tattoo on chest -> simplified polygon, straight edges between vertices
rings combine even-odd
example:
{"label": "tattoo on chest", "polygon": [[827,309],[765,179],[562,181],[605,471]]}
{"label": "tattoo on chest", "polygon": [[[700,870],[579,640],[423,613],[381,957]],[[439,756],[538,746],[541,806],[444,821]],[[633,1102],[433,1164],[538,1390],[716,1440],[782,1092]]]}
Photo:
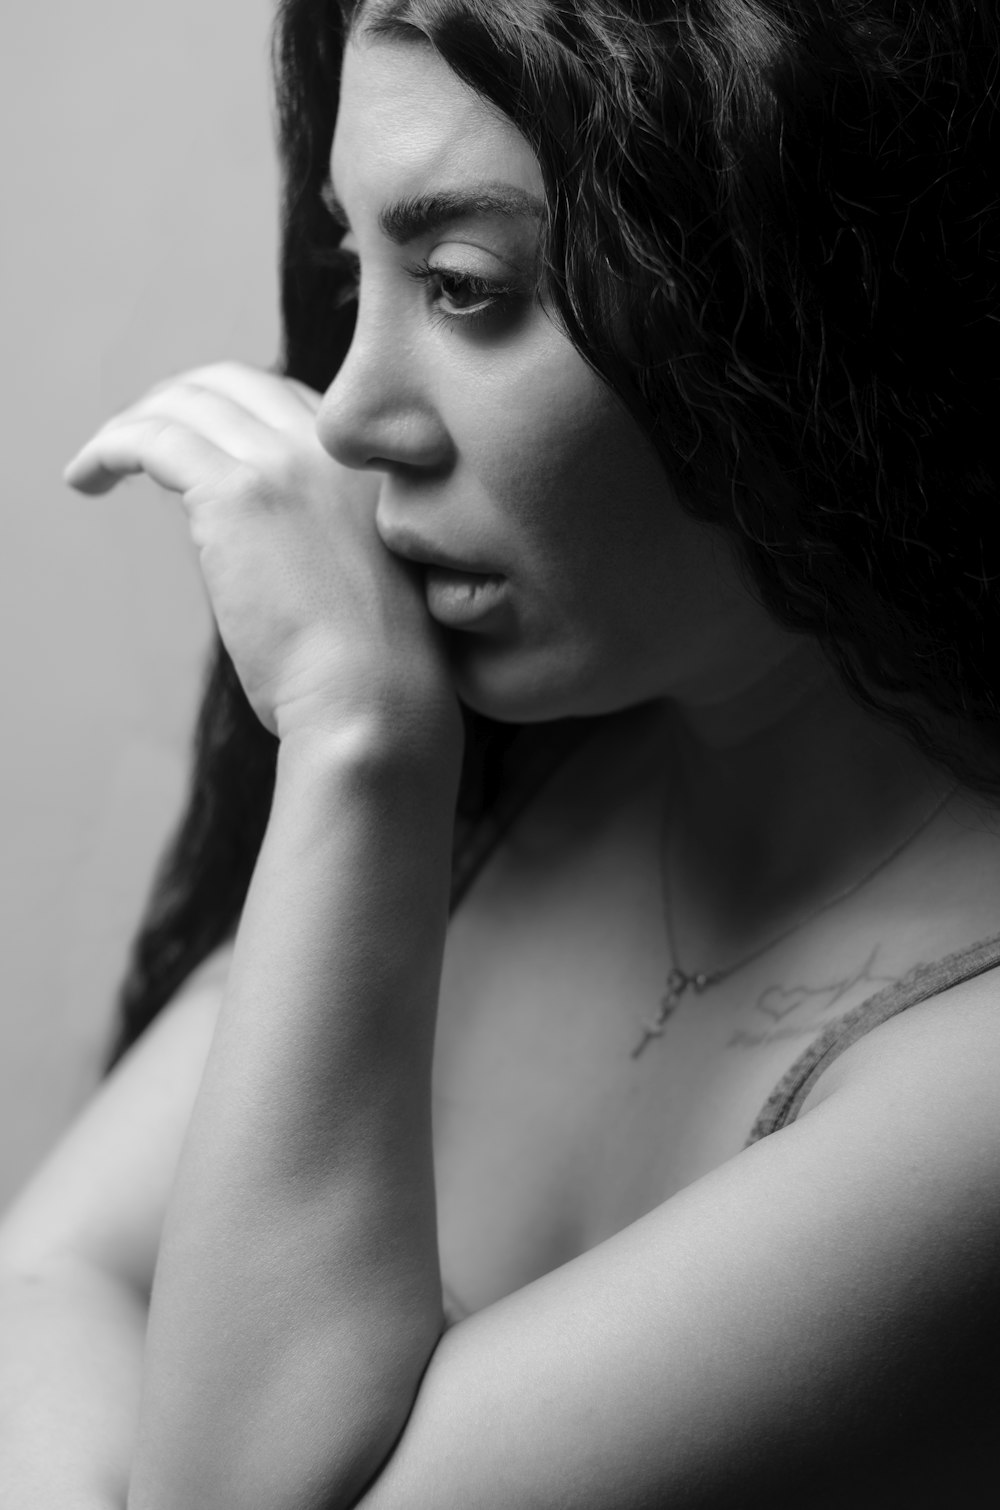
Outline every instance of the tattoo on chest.
{"label": "tattoo on chest", "polygon": [[856,1005],[866,997],[854,994],[860,986],[870,987],[867,996],[895,982],[896,976],[878,973],[876,967],[880,947],[876,945],[859,969],[842,978],[816,985],[797,984],[789,987],[778,984],[767,987],[754,1002],[749,1026],[738,1029],[729,1038],[727,1047],[752,1048],[782,1040],[815,1034],[827,1027],[841,1005]]}

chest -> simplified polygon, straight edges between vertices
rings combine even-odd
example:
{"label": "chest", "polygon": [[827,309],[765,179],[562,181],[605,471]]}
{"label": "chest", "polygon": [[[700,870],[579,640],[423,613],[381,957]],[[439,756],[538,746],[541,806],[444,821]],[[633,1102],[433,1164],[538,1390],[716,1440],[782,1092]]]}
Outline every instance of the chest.
{"label": "chest", "polygon": [[581,828],[570,844],[538,829],[520,833],[489,866],[453,922],[445,963],[438,1034],[434,1109],[442,1267],[463,1308],[476,1309],[594,1246],[741,1150],[765,1099],[823,1025],[901,974],[909,944],[901,938],[893,951],[858,936],[806,956],[789,946],[704,994],[685,993],[663,1032],[634,1057],[644,1022],[656,1013],[670,968],[657,849],[655,805],[640,792],[609,821]]}

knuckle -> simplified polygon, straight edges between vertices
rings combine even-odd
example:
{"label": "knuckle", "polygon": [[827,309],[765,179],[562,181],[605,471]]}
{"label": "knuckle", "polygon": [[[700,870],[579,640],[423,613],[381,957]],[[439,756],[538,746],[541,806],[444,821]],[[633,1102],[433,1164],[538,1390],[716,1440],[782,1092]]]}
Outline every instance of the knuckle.
{"label": "knuckle", "polygon": [[254,472],[256,490],[262,496],[276,501],[301,491],[304,485],[302,458],[297,448],[282,434],[271,432],[257,438],[252,461],[248,459],[247,464]]}
{"label": "knuckle", "polygon": [[266,490],[264,477],[256,463],[246,458],[233,458],[225,476],[224,485],[234,495],[256,499]]}
{"label": "knuckle", "polygon": [[225,521],[241,511],[253,500],[254,480],[252,472],[236,459],[220,455],[198,482],[188,488],[183,495],[183,502],[191,524],[191,532],[196,544],[203,545]]}
{"label": "knuckle", "polygon": [[216,502],[225,505],[237,505],[255,499],[259,488],[259,477],[256,469],[249,463],[238,458],[220,456],[219,463],[205,480],[191,491],[191,502],[196,508],[199,504]]}
{"label": "knuckle", "polygon": [[150,456],[155,459],[168,456],[174,452],[181,437],[182,426],[170,416],[160,415],[149,417],[146,421],[145,446]]}

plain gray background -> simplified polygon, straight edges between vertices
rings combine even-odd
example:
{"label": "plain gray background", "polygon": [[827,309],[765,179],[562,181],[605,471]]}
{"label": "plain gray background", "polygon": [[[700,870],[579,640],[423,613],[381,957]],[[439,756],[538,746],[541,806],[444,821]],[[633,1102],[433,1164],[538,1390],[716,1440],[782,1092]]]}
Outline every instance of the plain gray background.
{"label": "plain gray background", "polygon": [[109,1030],[114,992],[157,853],[179,808],[211,620],[177,501],[139,479],[103,499],[84,499],[63,488],[60,468],[104,418],[170,372],[228,355],[267,366],[277,356],[277,198],[268,61],[271,0],[49,0],[43,5],[5,6],[0,29],[0,150],[2,158],[0,450],[3,472],[3,544],[0,553],[0,963],[0,1205],[23,1180],[93,1088]]}

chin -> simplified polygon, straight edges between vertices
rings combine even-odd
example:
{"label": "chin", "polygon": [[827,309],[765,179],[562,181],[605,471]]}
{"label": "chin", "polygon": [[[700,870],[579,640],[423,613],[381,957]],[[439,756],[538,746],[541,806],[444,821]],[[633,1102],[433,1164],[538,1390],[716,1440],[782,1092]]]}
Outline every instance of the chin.
{"label": "chin", "polygon": [[473,711],[501,723],[534,724],[573,718],[594,718],[616,713],[650,700],[651,693],[630,689],[628,675],[610,673],[606,667],[600,675],[581,661],[555,663],[554,656],[513,656],[509,650],[488,654],[480,641],[468,654],[453,657],[456,690],[462,702]]}

